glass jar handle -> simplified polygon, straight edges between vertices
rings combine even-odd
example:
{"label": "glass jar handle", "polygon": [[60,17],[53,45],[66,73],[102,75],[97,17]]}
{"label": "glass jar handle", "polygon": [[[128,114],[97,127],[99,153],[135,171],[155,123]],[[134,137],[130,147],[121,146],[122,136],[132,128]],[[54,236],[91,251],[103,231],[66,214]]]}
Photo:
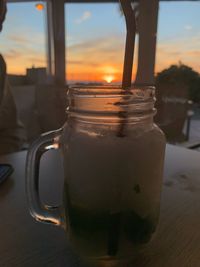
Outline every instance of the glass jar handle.
{"label": "glass jar handle", "polygon": [[60,226],[64,225],[63,224],[63,219],[61,209],[61,207],[51,206],[44,205],[40,200],[39,191],[39,179],[40,159],[44,153],[51,149],[59,149],[59,143],[58,143],[62,130],[60,129],[55,131],[49,132],[42,135],[30,146],[27,157],[26,166],[26,193],[29,207],[31,215],[38,221],[52,224]]}

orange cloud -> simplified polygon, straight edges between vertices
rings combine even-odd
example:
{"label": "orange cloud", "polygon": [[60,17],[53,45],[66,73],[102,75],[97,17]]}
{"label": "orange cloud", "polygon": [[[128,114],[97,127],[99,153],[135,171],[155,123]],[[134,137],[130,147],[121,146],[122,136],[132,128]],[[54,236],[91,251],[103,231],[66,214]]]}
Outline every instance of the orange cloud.
{"label": "orange cloud", "polygon": [[[67,78],[70,80],[96,80],[103,81],[105,75],[114,75],[116,81],[120,81],[122,76],[124,55],[125,40],[120,36],[109,36],[111,37],[106,37],[92,40],[69,46],[67,49]],[[133,71],[135,76],[137,57],[136,58]]]}
{"label": "orange cloud", "polygon": [[46,66],[46,63],[45,56],[43,53],[39,53],[36,51],[35,51],[28,48],[23,50],[11,49],[5,52],[4,55],[5,58],[7,63],[7,71],[8,73],[19,74],[23,74],[26,72],[26,68],[27,68],[33,65],[36,67],[39,67]]}
{"label": "orange cloud", "polygon": [[2,53],[6,59],[7,65],[7,69],[8,73],[19,74],[23,74],[26,72],[26,68],[30,67],[33,65],[36,67],[42,67],[46,65],[46,59],[44,37],[41,33],[33,34],[24,29],[20,34],[20,35],[15,33],[8,35],[1,49]]}
{"label": "orange cloud", "polygon": [[21,35],[17,35],[13,34],[14,35],[9,35],[8,38],[12,43],[12,41],[15,42],[22,44],[26,43],[26,45],[29,41],[26,36],[19,34]]}
{"label": "orange cloud", "polygon": [[156,63],[156,72],[158,72],[165,68],[166,68],[173,64],[177,64],[180,61],[187,65],[191,66],[194,69],[199,72],[200,72],[200,65],[199,61],[200,51],[199,46],[200,40],[200,36],[198,35],[197,35],[190,38],[187,38],[183,37],[179,39],[171,40],[172,41],[159,42],[157,46]]}
{"label": "orange cloud", "polygon": [[[105,76],[113,76],[115,81],[121,81],[122,77],[124,56],[125,38],[120,35],[111,36],[88,40],[80,43],[72,44],[66,48],[67,62],[67,71],[66,75],[68,80],[103,81]],[[7,36],[9,46],[6,46],[5,40],[1,49],[1,50],[7,61],[8,71],[10,73],[23,74],[26,68],[31,66],[40,67],[46,66],[46,58],[44,36],[41,34],[31,36],[25,31],[21,35],[14,34]],[[157,46],[156,63],[156,73],[168,67],[172,64],[176,64],[180,61],[190,66],[200,73],[200,65],[199,61],[200,51],[199,47],[200,39],[200,35],[196,35],[188,39],[184,37],[172,40],[159,41]],[[136,49],[133,70],[133,79],[134,79],[137,67],[137,51],[138,47],[136,44]]]}

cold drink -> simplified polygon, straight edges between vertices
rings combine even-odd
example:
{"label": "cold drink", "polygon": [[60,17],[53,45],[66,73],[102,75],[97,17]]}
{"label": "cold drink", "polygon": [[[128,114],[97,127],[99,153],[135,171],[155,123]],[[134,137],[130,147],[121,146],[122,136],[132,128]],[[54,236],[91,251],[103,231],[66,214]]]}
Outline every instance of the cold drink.
{"label": "cold drink", "polygon": [[158,219],[160,198],[162,169],[164,154],[163,142],[165,141],[158,129],[136,129],[135,132],[127,132],[126,138],[116,136],[115,131],[106,135],[99,135],[97,131],[86,131],[86,128],[75,132],[70,127],[67,129],[68,146],[64,148],[65,180],[65,210],[67,222],[69,229],[69,236],[74,248],[82,254],[91,257],[114,257],[122,258],[132,254],[144,244],[149,241],[156,227]]}

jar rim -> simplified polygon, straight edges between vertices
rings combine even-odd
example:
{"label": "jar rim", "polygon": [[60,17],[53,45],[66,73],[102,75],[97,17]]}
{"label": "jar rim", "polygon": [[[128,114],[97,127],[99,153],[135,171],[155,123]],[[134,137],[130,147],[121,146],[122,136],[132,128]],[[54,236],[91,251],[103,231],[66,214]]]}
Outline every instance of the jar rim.
{"label": "jar rim", "polygon": [[95,120],[95,122],[100,120],[102,121],[106,121],[105,117],[109,121],[115,121],[119,122],[124,121],[137,121],[146,120],[146,118],[152,118],[155,113],[154,102],[155,104],[155,90],[153,86],[133,86],[126,90],[125,90],[120,86],[76,86],[70,88],[68,94],[69,104],[67,108],[67,112],[69,117],[73,117],[78,118],[82,120]]}
{"label": "jar rim", "polygon": [[99,97],[103,96],[107,97],[110,95],[118,97],[119,96],[123,96],[125,95],[134,97],[138,98],[143,97],[154,97],[155,93],[155,87],[153,86],[139,86],[134,85],[126,89],[123,89],[122,86],[118,85],[106,85],[102,86],[83,85],[79,86],[72,86],[68,88],[68,95],[70,96],[74,95],[77,97],[92,97],[96,96]]}

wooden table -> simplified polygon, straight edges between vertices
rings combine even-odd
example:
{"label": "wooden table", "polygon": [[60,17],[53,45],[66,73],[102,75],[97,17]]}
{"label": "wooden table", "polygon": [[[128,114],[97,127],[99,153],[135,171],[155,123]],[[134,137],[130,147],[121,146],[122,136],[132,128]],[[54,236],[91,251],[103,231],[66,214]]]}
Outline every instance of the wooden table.
{"label": "wooden table", "polygon": [[[200,267],[200,153],[182,148],[168,145],[166,153],[165,167],[160,222],[156,236],[143,252],[142,251],[130,266],[136,267]],[[82,266],[79,260],[73,254],[68,243],[66,236],[63,230],[54,226],[37,223],[29,214],[27,207],[25,195],[25,177],[24,172],[26,153],[22,152],[6,156],[0,158],[0,162],[6,162],[10,163],[14,166],[15,170],[14,174],[5,183],[0,186],[0,267],[65,267],[77,267]],[[41,192],[44,196],[44,201],[50,204],[61,202],[61,197],[63,176],[63,172],[58,153],[54,151],[46,153],[42,160],[41,175],[42,185]]]}

